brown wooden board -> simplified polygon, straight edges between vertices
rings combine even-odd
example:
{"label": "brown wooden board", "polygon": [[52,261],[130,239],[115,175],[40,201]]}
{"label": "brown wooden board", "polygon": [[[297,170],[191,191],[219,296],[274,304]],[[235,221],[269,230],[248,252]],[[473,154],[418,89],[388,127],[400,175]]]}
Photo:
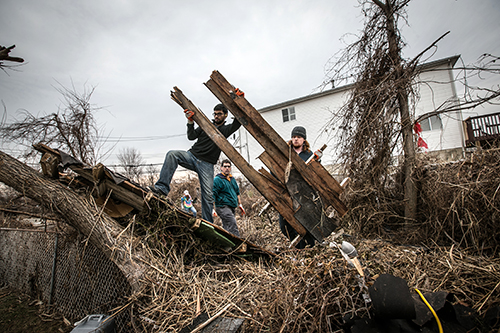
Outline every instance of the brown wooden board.
{"label": "brown wooden board", "polygon": [[293,217],[294,211],[290,205],[291,199],[287,192],[278,191],[273,187],[268,185],[269,182],[248,163],[217,129],[213,123],[184,95],[180,89],[174,86],[174,91],[171,92],[171,98],[183,108],[194,112],[193,119],[205,132],[212,140],[226,155],[233,163],[268,201],[279,211],[298,233],[302,235],[306,235],[306,229]]}
{"label": "brown wooden board", "polygon": [[309,168],[298,155],[289,151],[289,147],[286,143],[272,127],[264,120],[259,112],[242,96],[237,96],[231,93],[235,89],[218,71],[214,71],[206,85],[231,111],[235,116],[249,132],[280,165],[285,165],[290,159],[294,166],[308,184],[318,191],[327,205],[331,205],[342,217],[347,212],[347,208],[343,202],[339,199],[339,195],[343,192],[343,188],[338,183],[318,162],[314,168]]}
{"label": "brown wooden board", "polygon": [[281,181],[284,185],[285,179],[285,169],[286,165],[282,165],[278,164],[274,158],[266,151],[265,151],[257,158],[259,158],[275,177]]}

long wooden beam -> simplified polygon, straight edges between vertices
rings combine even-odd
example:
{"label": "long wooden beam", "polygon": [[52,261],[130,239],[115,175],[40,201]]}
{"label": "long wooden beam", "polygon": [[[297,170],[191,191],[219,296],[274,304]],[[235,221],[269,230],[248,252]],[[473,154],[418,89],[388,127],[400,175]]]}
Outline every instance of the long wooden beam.
{"label": "long wooden beam", "polygon": [[236,89],[217,71],[213,71],[211,78],[205,85],[223,102],[227,102],[233,114],[238,119],[243,120],[242,124],[259,143],[275,158],[278,163],[283,165],[284,160],[291,160],[294,166],[299,172],[310,186],[319,191],[328,205],[332,205],[335,210],[342,216],[347,212],[347,208],[343,202],[339,199],[339,195],[344,191],[340,185],[328,172],[321,164],[316,161],[310,163],[314,166],[310,169],[298,155],[289,153],[289,147],[277,132],[266,122],[258,111],[242,96],[237,96],[232,92]]}
{"label": "long wooden beam", "polygon": [[276,190],[275,186],[268,186],[269,182],[249,164],[218,130],[214,124],[195,106],[193,102],[186,97],[179,88],[174,87],[174,91],[171,91],[171,96],[173,100],[183,108],[194,112],[193,119],[204,131],[212,140],[228,157],[234,164],[256,188],[280,213],[292,226],[299,234],[306,235],[306,229],[298,222],[294,216],[293,204],[290,195],[283,187],[281,192]]}
{"label": "long wooden beam", "polygon": [[[262,146],[267,154],[271,155],[276,164],[285,166],[288,161],[288,159],[268,137],[266,132],[260,123],[256,123],[252,117],[243,112],[235,102],[232,97],[223,90],[215,81],[211,79],[206,82],[205,84],[210,91],[225,105],[247,130]],[[278,173],[274,175],[284,184],[285,182],[284,173]],[[268,164],[268,160],[266,158],[263,162],[271,171],[273,166]]]}

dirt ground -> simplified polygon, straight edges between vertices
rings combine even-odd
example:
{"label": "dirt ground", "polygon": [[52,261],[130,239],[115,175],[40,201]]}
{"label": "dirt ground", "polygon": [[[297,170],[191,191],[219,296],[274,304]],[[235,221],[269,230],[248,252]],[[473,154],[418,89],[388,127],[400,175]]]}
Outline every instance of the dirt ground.
{"label": "dirt ground", "polygon": [[10,289],[2,288],[0,291],[0,332],[19,333],[31,332],[48,333],[56,332],[61,333],[70,332],[74,328],[72,324],[60,315],[48,314],[44,307],[40,302],[29,297],[18,293]]}

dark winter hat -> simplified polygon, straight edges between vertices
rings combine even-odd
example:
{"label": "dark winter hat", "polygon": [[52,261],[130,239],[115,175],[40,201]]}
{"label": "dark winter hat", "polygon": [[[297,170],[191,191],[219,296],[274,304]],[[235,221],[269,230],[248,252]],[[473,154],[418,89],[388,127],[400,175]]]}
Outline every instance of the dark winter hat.
{"label": "dark winter hat", "polygon": [[226,114],[228,113],[228,109],[222,104],[218,104],[214,107],[214,111],[223,111],[225,115]]}
{"label": "dark winter hat", "polygon": [[303,137],[301,138],[307,139],[306,134],[306,129],[304,127],[300,126],[296,126],[292,131],[291,133],[291,137],[298,136]]}

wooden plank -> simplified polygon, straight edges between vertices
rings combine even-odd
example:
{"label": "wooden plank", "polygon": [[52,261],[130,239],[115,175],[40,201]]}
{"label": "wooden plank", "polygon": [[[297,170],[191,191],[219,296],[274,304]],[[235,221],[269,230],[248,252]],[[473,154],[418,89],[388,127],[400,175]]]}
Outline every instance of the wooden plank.
{"label": "wooden plank", "polygon": [[[111,197],[120,201],[141,211],[144,209],[144,200],[142,196],[140,196],[117,184],[113,181],[107,178],[100,182],[100,184],[103,184],[108,191],[112,190]],[[73,171],[77,173],[85,179],[91,182],[94,182],[94,177],[91,169],[80,167],[82,166],[69,166]],[[143,191],[145,197],[146,193],[147,192]],[[100,193],[101,195],[104,193]]]}
{"label": "wooden plank", "polygon": [[285,182],[285,174],[284,167],[286,166],[278,164],[274,158],[266,151],[265,151],[258,157],[271,172],[273,174],[284,184]]}
{"label": "wooden plank", "polygon": [[[234,88],[218,71],[214,71],[211,76],[211,80],[205,84],[223,103],[231,98],[231,112],[239,119],[243,119],[242,125],[253,135],[252,131],[257,127],[266,135],[262,137],[257,136],[256,139],[273,157],[276,157],[278,163],[284,165],[283,160],[287,156],[291,159],[294,166],[300,173],[308,183],[312,187],[320,192],[326,202],[334,207],[341,216],[345,215],[347,208],[339,197],[343,190],[336,180],[318,163],[319,167],[309,168],[297,154],[288,154],[289,148],[287,144],[271,126],[264,120],[259,112],[242,96],[231,96],[231,92]],[[268,150],[273,144],[280,153],[276,154]]]}
{"label": "wooden plank", "polygon": [[[208,80],[205,84],[210,91],[228,108],[235,117],[259,143],[265,150],[269,154],[275,159],[277,164],[284,165],[288,162],[288,155],[284,155],[272,141],[268,137],[266,131],[250,116],[244,113],[234,101],[230,95],[225,91],[213,80]],[[260,119],[261,117],[259,113]]]}
{"label": "wooden plank", "polygon": [[281,183],[271,174],[266,170],[264,168],[260,168],[259,171],[263,177],[265,177],[268,182],[271,183],[278,189],[277,192],[286,192],[286,187]]}
{"label": "wooden plank", "polygon": [[42,173],[45,175],[49,176],[50,178],[57,179],[59,175],[58,170],[59,159],[51,153],[47,152],[43,154],[40,162],[42,169]]}
{"label": "wooden plank", "polygon": [[[70,165],[69,168],[78,174],[91,184],[98,186],[97,196],[100,197],[106,194],[107,190],[112,190],[112,194],[111,197],[124,203],[141,211],[144,209],[144,197],[147,193],[147,192],[127,181],[117,184],[113,181],[111,175],[106,174],[106,167],[99,163],[95,168],[87,168],[82,165]],[[43,144],[37,144],[33,147],[41,152],[52,154],[61,162],[61,156],[59,152]]]}
{"label": "wooden plank", "polygon": [[194,112],[193,119],[205,132],[212,140],[226,155],[256,188],[285,218],[299,234],[306,235],[306,230],[293,216],[294,212],[288,204],[291,200],[288,194],[278,193],[272,187],[268,186],[268,182],[249,164],[218,130],[212,122],[184,95],[180,89],[174,86],[174,91],[171,92],[171,98],[183,108]]}
{"label": "wooden plank", "polygon": [[94,180],[94,181],[98,182],[104,179],[105,177],[105,168],[103,164],[100,163],[98,164],[92,168],[92,173]]}
{"label": "wooden plank", "polygon": [[119,202],[115,203],[113,199],[109,198],[106,203],[106,201],[107,197],[103,196],[95,199],[96,203],[101,207],[105,204],[104,208],[104,212],[113,218],[123,217],[130,213],[133,209],[134,208],[122,202]]}

